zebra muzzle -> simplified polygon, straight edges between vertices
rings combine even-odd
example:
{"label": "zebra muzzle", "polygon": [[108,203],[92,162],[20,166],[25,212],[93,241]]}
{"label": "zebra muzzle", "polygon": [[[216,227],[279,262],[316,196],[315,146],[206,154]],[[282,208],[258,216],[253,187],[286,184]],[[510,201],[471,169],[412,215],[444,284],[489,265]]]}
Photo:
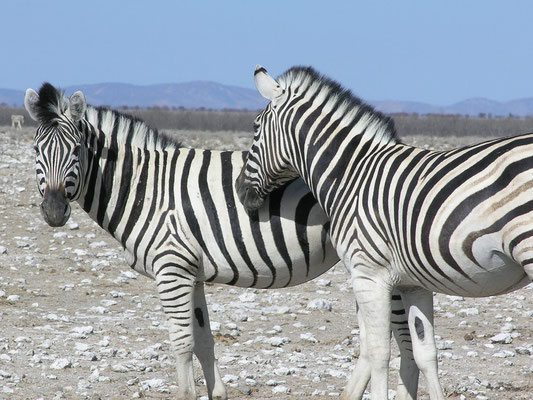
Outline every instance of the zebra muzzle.
{"label": "zebra muzzle", "polygon": [[235,183],[235,188],[240,201],[244,207],[248,211],[254,211],[260,208],[264,202],[264,198],[257,193],[257,192],[247,180],[242,170]]}
{"label": "zebra muzzle", "polygon": [[43,201],[40,205],[40,211],[45,221],[52,227],[59,227],[64,225],[69,219],[71,210],[69,202],[63,190],[59,189],[52,189],[50,190],[46,190]]}

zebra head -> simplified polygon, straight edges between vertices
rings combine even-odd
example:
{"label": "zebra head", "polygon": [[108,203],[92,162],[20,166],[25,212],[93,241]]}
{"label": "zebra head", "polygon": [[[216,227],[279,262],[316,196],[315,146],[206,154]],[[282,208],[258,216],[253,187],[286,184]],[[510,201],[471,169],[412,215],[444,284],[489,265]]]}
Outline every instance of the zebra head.
{"label": "zebra head", "polygon": [[25,107],[32,119],[39,122],[34,141],[34,147],[36,155],[36,175],[38,188],[43,200],[40,206],[41,213],[44,219],[49,225],[54,227],[63,226],[68,220],[70,216],[70,201],[76,200],[80,196],[84,178],[84,167],[87,157],[87,148],[84,142],[84,135],[81,129],[81,122],[87,106],[83,93],[79,91],[75,93],[68,99],[58,90],[49,83],[44,83],[38,93],[32,89],[27,89],[24,101]]}
{"label": "zebra head", "polygon": [[289,158],[290,152],[284,138],[283,125],[281,114],[287,106],[288,94],[267,72],[262,66],[257,64],[254,75],[254,80],[256,87],[261,95],[271,101],[266,107],[256,118],[254,122],[254,133],[253,142],[245,164],[236,181],[236,189],[240,200],[246,209],[250,211],[260,208],[266,196],[272,191],[298,176]]}

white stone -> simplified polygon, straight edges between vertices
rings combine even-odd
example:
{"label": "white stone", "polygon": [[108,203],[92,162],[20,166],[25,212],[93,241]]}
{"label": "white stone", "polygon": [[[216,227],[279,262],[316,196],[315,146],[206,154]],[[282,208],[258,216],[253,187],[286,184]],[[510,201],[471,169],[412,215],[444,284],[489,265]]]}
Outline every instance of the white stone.
{"label": "white stone", "polygon": [[69,368],[72,366],[72,362],[68,359],[64,358],[62,358],[55,360],[50,366],[51,369],[64,369]]}
{"label": "white stone", "polygon": [[506,350],[500,350],[492,355],[493,357],[502,358],[514,357],[515,355],[516,354],[512,351]]}
{"label": "white stone", "polygon": [[85,256],[89,254],[87,250],[79,249],[74,249],[73,252],[75,255],[80,256]]}
{"label": "white stone", "polygon": [[510,333],[506,332],[502,332],[490,338],[490,341],[493,343],[498,343],[507,344],[512,343],[513,340]]}
{"label": "white stone", "polygon": [[306,333],[304,333],[300,334],[300,339],[311,342],[315,343],[319,342],[318,341],[314,335],[312,333],[308,332]]}
{"label": "white stone", "polygon": [[121,276],[123,276],[130,279],[137,279],[137,275],[134,272],[130,271],[121,271]]}
{"label": "white stone", "polygon": [[19,301],[21,297],[18,295],[10,295],[7,297],[7,301],[11,302],[15,302]]}
{"label": "white stone", "polygon": [[290,388],[288,388],[282,385],[278,385],[280,386],[277,386],[272,389],[272,393],[275,394],[286,394],[290,393]]}
{"label": "white stone", "polygon": [[332,304],[329,300],[323,299],[313,299],[307,304],[306,309],[311,310],[322,310],[331,311],[332,309]]}
{"label": "white stone", "polygon": [[479,309],[475,308],[463,308],[465,309],[461,309],[456,313],[461,316],[466,316],[479,315]]}
{"label": "white stone", "polygon": [[0,254],[7,254],[7,250],[8,250],[6,247],[2,246],[0,246]]}
{"label": "white stone", "polygon": [[246,291],[238,297],[240,301],[245,303],[254,302],[257,296],[256,295],[256,294],[250,291]]}

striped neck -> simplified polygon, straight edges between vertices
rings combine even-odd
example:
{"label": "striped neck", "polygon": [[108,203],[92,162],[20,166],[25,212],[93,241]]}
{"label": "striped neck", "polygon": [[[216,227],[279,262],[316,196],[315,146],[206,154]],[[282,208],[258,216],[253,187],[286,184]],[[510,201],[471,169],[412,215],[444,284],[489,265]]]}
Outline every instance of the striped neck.
{"label": "striped neck", "polygon": [[291,162],[293,166],[309,187],[328,215],[332,199],[347,174],[353,174],[359,163],[368,155],[388,146],[399,143],[392,120],[375,110],[335,82],[319,74],[311,68],[296,67],[291,69],[278,78],[279,85],[286,91],[286,99],[279,112],[283,116],[280,124],[289,143]]}
{"label": "striped neck", "polygon": [[127,239],[124,227],[119,225],[123,219],[123,215],[127,202],[137,201],[133,198],[137,192],[143,192],[147,184],[146,180],[147,166],[152,160],[165,150],[177,150],[181,145],[135,118],[109,109],[89,107],[84,118],[80,123],[80,127],[85,137],[87,159],[84,183],[84,188],[78,202],[91,218],[112,235],[124,245]]}

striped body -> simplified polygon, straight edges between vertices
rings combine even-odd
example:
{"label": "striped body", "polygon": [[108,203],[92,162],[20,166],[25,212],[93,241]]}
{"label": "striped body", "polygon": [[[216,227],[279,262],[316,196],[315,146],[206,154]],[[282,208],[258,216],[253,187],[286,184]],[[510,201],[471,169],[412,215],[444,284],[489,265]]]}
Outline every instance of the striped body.
{"label": "striped body", "polygon": [[[226,399],[226,392],[218,370],[202,282],[215,282],[244,287],[277,288],[301,284],[325,272],[339,261],[329,237],[329,221],[302,180],[294,180],[274,193],[264,208],[249,215],[236,199],[234,180],[244,163],[246,153],[188,149],[133,118],[110,110],[87,107],[80,91],[68,100],[52,86],[45,84],[39,94],[29,89],[26,95],[25,104],[32,117],[40,122],[35,138],[36,171],[39,190],[44,199],[40,209],[44,218],[51,226],[62,226],[70,216],[70,201],[77,201],[90,217],[122,244],[127,260],[135,270],[155,280],[167,319],[171,343],[176,354],[180,399],[196,398],[192,362],[192,351],[198,356],[203,368],[210,398]],[[401,298],[394,295],[394,332],[402,352],[402,382],[408,390],[417,389],[418,373],[412,357],[410,335],[405,332],[406,318]],[[362,362],[357,365],[361,372],[358,381],[364,390],[368,381],[369,368]]]}
{"label": "striped body", "polygon": [[[339,256],[351,272],[355,295],[368,331],[368,346],[372,345],[372,398],[385,399],[387,395],[387,372],[390,353],[387,337],[390,327],[390,292],[395,287],[401,292],[405,307],[409,312],[409,328],[414,341],[415,359],[425,374],[433,374],[436,354],[433,338],[433,314],[430,291],[467,296],[489,296],[515,290],[529,283],[533,275],[533,134],[496,140],[452,151],[430,151],[401,144],[390,119],[373,110],[336,83],[309,68],[294,67],[274,81],[259,65],[255,73],[256,86],[262,95],[271,101],[256,119],[254,140],[246,163],[237,182],[239,197],[247,209],[257,209],[268,194],[288,180],[301,176],[331,220],[331,237]],[[442,399],[443,394],[430,388],[431,399]],[[353,393],[350,382],[344,398],[349,398]]]}
{"label": "striped body", "polygon": [[[533,262],[533,134],[509,138],[498,139],[465,148],[443,152],[434,152],[397,144],[386,148],[366,157],[356,170],[356,192],[338,201],[352,202],[355,206],[331,220],[336,242],[349,250],[349,242],[353,237],[340,221],[356,209],[359,219],[355,223],[359,233],[357,240],[377,265],[389,267],[398,285],[419,285],[433,291],[464,296],[484,296],[495,295],[515,290],[529,283],[530,279],[526,271]],[[345,252],[347,258],[355,259],[355,251]]]}

